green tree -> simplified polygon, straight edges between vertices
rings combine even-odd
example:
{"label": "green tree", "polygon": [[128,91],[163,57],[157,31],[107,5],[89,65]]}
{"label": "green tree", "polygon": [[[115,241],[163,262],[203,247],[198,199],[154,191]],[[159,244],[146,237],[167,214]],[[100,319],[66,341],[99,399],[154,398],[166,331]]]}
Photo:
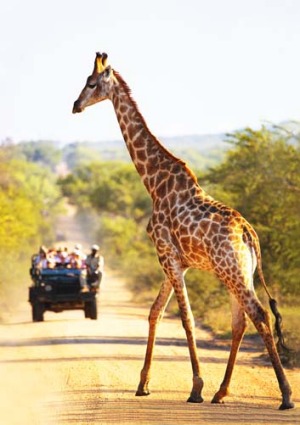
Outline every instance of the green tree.
{"label": "green tree", "polygon": [[[13,147],[9,148],[5,145],[5,149],[0,149],[0,254],[1,258],[0,275],[0,297],[8,282],[11,294],[13,288],[24,281],[24,272],[28,277],[28,270],[31,256],[41,243],[47,243],[54,240],[53,230],[55,217],[59,210],[61,197],[60,191],[56,184],[56,177],[46,168],[33,163],[29,163],[20,157]],[[4,299],[7,299],[7,292]]]}
{"label": "green tree", "polygon": [[114,215],[118,215],[140,221],[151,211],[151,201],[143,185],[132,164],[114,162],[94,162],[78,167],[70,175],[60,180],[64,195],[69,197],[71,201],[79,205],[84,208],[91,207],[100,212],[105,212]]}
{"label": "green tree", "polygon": [[41,140],[42,141],[28,141],[20,143],[14,146],[14,157],[18,157],[27,161],[27,162],[39,164],[48,168],[53,171],[55,171],[55,169],[58,164],[62,159],[62,155],[61,150],[57,148],[53,142]]}
{"label": "green tree", "polygon": [[105,210],[112,214],[120,214],[125,217],[134,219],[134,220],[139,222],[149,215],[151,210],[151,200],[145,188],[135,170],[132,164],[126,164],[114,163],[110,165],[110,174],[106,173],[100,180],[98,185],[95,187],[90,196],[91,203],[94,208],[101,210]]}
{"label": "green tree", "polygon": [[228,136],[228,140],[232,147],[227,153],[223,162],[211,170],[205,177],[210,192],[216,197],[233,206],[244,215],[254,227],[259,235],[262,251],[264,271],[267,279],[271,284],[280,286],[282,292],[291,294],[300,293],[298,278],[300,266],[300,222],[299,218],[300,204],[300,155],[299,146],[296,139],[287,132],[277,129],[264,127],[256,131],[248,128]]}
{"label": "green tree", "polygon": [[101,159],[101,153],[96,150],[95,148],[93,149],[92,145],[87,143],[72,143],[67,145],[62,149],[62,153],[63,159],[67,165],[70,170],[78,169],[95,161],[95,160],[100,161]]}

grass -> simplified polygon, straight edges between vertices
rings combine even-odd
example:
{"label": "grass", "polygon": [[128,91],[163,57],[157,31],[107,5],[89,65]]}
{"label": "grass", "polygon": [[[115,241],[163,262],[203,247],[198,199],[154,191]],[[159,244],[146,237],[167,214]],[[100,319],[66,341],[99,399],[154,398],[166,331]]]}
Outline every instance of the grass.
{"label": "grass", "polygon": [[[284,364],[290,367],[300,367],[300,308],[295,306],[291,307],[280,307],[280,312],[283,318],[283,333],[285,338],[285,342],[290,351],[288,352],[281,353],[281,357]],[[229,305],[225,305],[215,309],[210,309],[205,312],[205,316],[199,322],[211,329],[218,338],[231,338],[231,315]],[[246,332],[246,335],[256,335],[257,332],[253,324],[248,321],[249,325]],[[274,321],[273,315],[272,320],[274,324]]]}
{"label": "grass", "polygon": [[292,367],[300,367],[300,314],[300,308],[296,306],[290,307],[286,306],[281,309],[281,314],[283,318],[283,331],[285,338],[285,342],[288,347],[290,351],[287,355],[287,364]]}
{"label": "grass", "polygon": [[[203,324],[211,329],[214,333],[216,335],[221,338],[231,338],[231,312],[229,304],[227,304],[215,309],[209,309],[206,311],[202,321]],[[248,320],[248,326],[246,331],[246,335],[253,335],[258,334],[253,324]]]}

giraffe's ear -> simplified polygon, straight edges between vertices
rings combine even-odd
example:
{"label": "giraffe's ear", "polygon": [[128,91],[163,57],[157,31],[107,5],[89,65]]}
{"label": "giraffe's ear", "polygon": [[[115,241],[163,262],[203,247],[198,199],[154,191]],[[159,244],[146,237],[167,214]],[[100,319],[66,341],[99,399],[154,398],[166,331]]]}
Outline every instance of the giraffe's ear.
{"label": "giraffe's ear", "polygon": [[110,78],[111,77],[112,69],[110,65],[108,65],[101,74],[101,80],[108,81]]}

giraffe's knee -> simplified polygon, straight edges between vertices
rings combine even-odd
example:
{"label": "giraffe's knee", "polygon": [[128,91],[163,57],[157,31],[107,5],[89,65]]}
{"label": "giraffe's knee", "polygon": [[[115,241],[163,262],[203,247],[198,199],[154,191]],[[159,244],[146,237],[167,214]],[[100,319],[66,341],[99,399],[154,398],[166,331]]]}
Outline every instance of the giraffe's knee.
{"label": "giraffe's knee", "polygon": [[184,319],[182,319],[182,325],[185,331],[187,331],[194,328],[194,322],[190,320]]}
{"label": "giraffe's knee", "polygon": [[183,313],[181,317],[182,325],[184,329],[186,332],[193,331],[194,327],[195,327],[194,318],[192,313],[191,311],[188,313]]}
{"label": "giraffe's knee", "polygon": [[266,310],[264,310],[264,324],[265,322],[269,329],[270,328],[271,330],[272,326],[271,317],[270,313]]}
{"label": "giraffe's knee", "polygon": [[249,289],[245,289],[242,291],[237,293],[236,295],[239,303],[242,308],[247,314],[253,322],[254,319],[260,321],[266,321],[267,317],[266,316],[266,311],[261,304],[256,295],[254,291]]}
{"label": "giraffe's knee", "polygon": [[232,334],[233,338],[238,339],[240,339],[244,334],[247,328],[248,324],[246,317],[242,316],[240,322],[233,322],[232,325]]}
{"label": "giraffe's knee", "polygon": [[267,332],[268,333],[272,333],[271,317],[268,311],[263,308],[259,303],[256,303],[255,308],[250,316],[254,324],[258,330],[259,331]]}
{"label": "giraffe's knee", "polygon": [[271,323],[270,316],[267,310],[264,309],[261,305],[257,305],[256,307],[255,316],[256,320],[259,322],[263,323],[268,326],[270,326]]}
{"label": "giraffe's knee", "polygon": [[163,313],[160,309],[155,306],[151,306],[153,307],[150,310],[149,316],[148,317],[148,321],[151,326],[151,324],[153,325],[157,323],[162,319]]}

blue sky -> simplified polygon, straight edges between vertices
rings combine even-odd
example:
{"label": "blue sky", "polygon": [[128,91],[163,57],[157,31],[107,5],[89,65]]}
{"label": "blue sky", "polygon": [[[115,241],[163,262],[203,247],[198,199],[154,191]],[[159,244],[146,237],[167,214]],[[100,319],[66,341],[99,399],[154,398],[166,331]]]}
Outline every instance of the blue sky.
{"label": "blue sky", "polygon": [[83,114],[71,115],[72,106],[92,69],[96,50],[108,52],[110,64],[120,72],[129,85],[143,115],[153,133],[159,136],[226,132],[247,126],[259,127],[264,121],[279,122],[290,119],[299,121],[300,107],[300,1],[296,0],[106,0],[42,0],[8,0],[0,4],[0,117],[0,141],[10,136],[14,141],[44,139],[68,141],[89,141],[121,139],[121,135],[112,106],[108,101],[85,110]]}

